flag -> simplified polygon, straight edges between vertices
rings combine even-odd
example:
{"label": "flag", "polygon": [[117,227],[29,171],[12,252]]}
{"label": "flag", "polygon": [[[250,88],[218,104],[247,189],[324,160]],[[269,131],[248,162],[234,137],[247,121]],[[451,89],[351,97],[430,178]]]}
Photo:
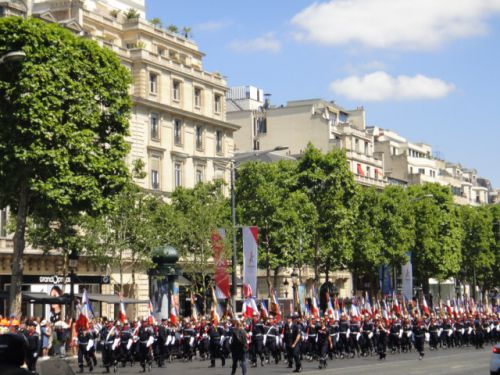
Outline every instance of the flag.
{"label": "flag", "polygon": [[351,316],[355,317],[359,317],[359,311],[356,302],[355,298],[353,298],[351,302]]}
{"label": "flag", "polygon": [[216,290],[212,287],[211,289],[212,293],[212,300],[211,313],[210,311],[212,321],[214,325],[218,325],[220,321],[222,315],[221,311],[215,291]]}
{"label": "flag", "polygon": [[396,294],[394,292],[393,295],[393,302],[392,311],[396,313],[397,315],[401,315],[401,310],[400,308],[398,299]]}
{"label": "flag", "polygon": [[93,315],[88,295],[86,290],[85,288],[83,292],[81,304],[79,308],[79,315],[76,324],[78,330],[80,326],[81,327],[85,329],[89,326],[88,325],[93,318]]}
{"label": "flag", "polygon": [[327,315],[329,318],[333,318],[334,316],[334,309],[332,305],[331,298],[328,292],[328,290],[326,295],[327,303]]}
{"label": "flag", "polygon": [[[311,315],[316,318],[320,317],[319,316],[319,311],[318,304],[316,296],[315,292],[311,299]],[[312,290],[315,291],[315,289]]]}
{"label": "flag", "polygon": [[244,297],[246,298],[257,297],[257,288],[258,258],[258,227],[243,227],[242,234],[243,232],[243,284],[250,288],[249,290],[253,293]]}
{"label": "flag", "polygon": [[153,306],[151,300],[150,300],[148,304],[149,314],[148,319],[148,323],[151,325],[156,325],[156,319],[155,319]]}
{"label": "flag", "polygon": [[126,311],[123,301],[123,296],[120,292],[119,298],[120,296],[120,305],[118,315],[118,319],[123,323],[127,320]]}
{"label": "flag", "polygon": [[170,316],[170,322],[175,325],[177,325],[177,320],[178,314],[173,295],[171,295],[171,299]]}
{"label": "flag", "polygon": [[271,286],[270,289],[269,293],[271,297],[270,305],[270,309],[272,315],[273,313],[274,315],[277,320],[281,320],[281,314],[279,306],[279,302],[278,300],[277,293]]}
{"label": "flag", "polygon": [[243,284],[243,294],[245,299],[252,298],[253,296],[253,292],[252,288],[250,284]]}
{"label": "flag", "polygon": [[423,313],[424,313],[430,316],[430,312],[426,301],[425,296],[423,296],[423,300],[422,307]]}
{"label": "flag", "polygon": [[366,292],[366,297],[364,305],[365,312],[371,315],[372,315],[372,309],[369,297],[368,292]]}
{"label": "flag", "polygon": [[263,319],[267,319],[269,317],[269,313],[265,302],[263,299],[261,302],[261,307],[260,312]]}
{"label": "flag", "polygon": [[214,253],[215,273],[214,277],[215,285],[215,289],[216,295],[218,299],[225,299],[230,298],[230,285],[228,269],[228,262],[225,256],[224,251],[224,243],[225,233],[224,229],[220,229],[212,233],[211,239],[211,243]]}
{"label": "flag", "polygon": [[252,318],[255,314],[259,314],[259,311],[256,303],[254,298],[248,298],[244,301],[243,306],[243,316],[246,318]]}

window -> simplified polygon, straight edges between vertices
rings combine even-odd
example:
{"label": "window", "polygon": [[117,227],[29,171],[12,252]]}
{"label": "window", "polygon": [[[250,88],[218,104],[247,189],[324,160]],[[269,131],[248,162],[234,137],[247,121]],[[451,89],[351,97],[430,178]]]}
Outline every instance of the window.
{"label": "window", "polygon": [[150,116],[150,126],[151,138],[154,139],[159,139],[159,132],[158,119],[158,115],[155,113],[151,113]]}
{"label": "window", "polygon": [[5,208],[0,211],[0,237],[6,237],[7,235],[7,223],[8,225],[7,218],[8,220],[7,210],[6,208]]}
{"label": "window", "polygon": [[254,140],[253,143],[253,150],[260,150],[260,142],[258,140]]}
{"label": "window", "polygon": [[204,168],[199,167],[196,169],[195,178],[196,183],[199,183],[204,181],[203,174],[204,176],[203,169]]}
{"label": "window", "polygon": [[160,158],[156,156],[155,156],[150,159],[151,182],[151,189],[156,190],[160,189]]}
{"label": "window", "polygon": [[203,130],[201,125],[197,125],[195,128],[196,147],[196,149],[201,150],[203,149]]}
{"label": "window", "polygon": [[155,94],[157,93],[157,87],[158,75],[154,73],[150,73],[149,75],[150,89],[150,93]]}
{"label": "window", "polygon": [[366,175],[367,177],[371,177],[371,169],[368,165],[366,168]]}
{"label": "window", "polygon": [[425,169],[423,168],[419,168],[418,171],[419,174],[425,174]]}
{"label": "window", "polygon": [[267,119],[262,117],[258,117],[260,118],[256,118],[256,134],[263,134],[267,133]]}
{"label": "window", "polygon": [[182,164],[178,162],[177,161],[174,165],[174,176],[175,188],[182,186]]}
{"label": "window", "polygon": [[355,142],[355,151],[359,153],[359,141],[356,137]]}
{"label": "window", "polygon": [[222,139],[223,141],[222,131],[218,130],[216,132],[216,153],[222,153],[223,151],[223,144]]}
{"label": "window", "polygon": [[173,100],[178,101],[180,101],[181,95],[181,82],[179,81],[174,80],[173,82],[172,89],[172,96]]}
{"label": "window", "polygon": [[179,119],[174,119],[174,141],[176,145],[182,145],[182,121]]}
{"label": "window", "polygon": [[364,146],[365,146],[364,153],[365,151],[365,155],[369,155],[369,142],[365,141]]}
{"label": "window", "polygon": [[222,96],[216,94],[214,97],[214,110],[216,113],[220,113],[222,110]]}
{"label": "window", "polygon": [[159,47],[158,45],[157,50],[158,55],[163,57],[164,55],[165,57],[165,49],[161,47]]}
{"label": "window", "polygon": [[197,87],[194,90],[194,103],[197,108],[201,107],[202,103],[202,89]]}

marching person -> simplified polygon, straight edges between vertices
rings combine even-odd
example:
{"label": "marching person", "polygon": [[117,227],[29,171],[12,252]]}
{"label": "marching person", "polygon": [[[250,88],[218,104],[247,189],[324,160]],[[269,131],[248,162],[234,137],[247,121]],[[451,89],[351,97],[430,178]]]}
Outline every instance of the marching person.
{"label": "marching person", "polygon": [[148,325],[147,319],[143,319],[140,327],[138,331],[138,351],[140,363],[142,370],[142,372],[146,372],[146,365],[149,372],[151,371],[152,359],[152,355],[151,353],[152,349],[152,345],[154,342],[154,331],[152,327]]}
{"label": "marching person", "polygon": [[232,368],[231,375],[235,375],[237,367],[239,362],[242,370],[242,374],[246,375],[246,360],[248,349],[247,332],[242,327],[241,323],[237,318],[233,322],[234,328],[233,326],[232,332],[230,349],[231,349],[232,364]]}
{"label": "marching person", "polygon": [[416,318],[413,323],[413,332],[415,343],[415,347],[416,349],[419,353],[419,359],[422,360],[424,356],[425,335],[427,331],[425,324],[421,318]]}
{"label": "marching person", "polygon": [[222,353],[221,340],[223,332],[221,328],[218,325],[216,320],[212,320],[212,323],[208,331],[208,335],[210,339],[209,344],[210,359],[211,363],[209,367],[215,367],[216,358],[221,358],[222,366],[223,368],[225,365],[225,359]]}
{"label": "marching person", "polygon": [[117,330],[112,321],[107,321],[104,325],[100,332],[100,337],[102,341],[102,356],[103,366],[105,369],[105,373],[110,373],[110,368],[112,365],[116,373],[116,366],[117,362],[115,354],[115,349],[119,346],[120,340]]}
{"label": "marching person", "polygon": [[327,357],[329,350],[332,346],[332,340],[328,329],[326,325],[326,319],[322,321],[322,322],[320,327],[316,330],[317,338],[317,354],[319,358],[319,369],[327,368]]}
{"label": "marching person", "polygon": [[299,320],[299,316],[294,314],[293,319],[293,323],[291,329],[291,348],[293,360],[295,364],[295,368],[293,372],[295,373],[299,373],[302,371],[301,358],[301,353],[302,331],[302,326]]}
{"label": "marching person", "polygon": [[78,362],[79,372],[82,373],[84,372],[84,359],[89,369],[89,373],[93,371],[93,363],[90,355],[90,351],[93,346],[93,340],[92,335],[88,327],[79,326],[77,332],[78,357]]}

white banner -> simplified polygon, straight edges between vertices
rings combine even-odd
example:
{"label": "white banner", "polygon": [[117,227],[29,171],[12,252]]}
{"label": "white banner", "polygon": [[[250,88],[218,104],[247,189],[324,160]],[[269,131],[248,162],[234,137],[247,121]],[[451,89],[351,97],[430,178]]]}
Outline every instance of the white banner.
{"label": "white banner", "polygon": [[412,272],[411,253],[406,253],[409,258],[408,262],[402,266],[402,291],[403,297],[405,297],[410,302],[413,296],[413,277]]}
{"label": "white banner", "polygon": [[249,290],[252,297],[257,297],[257,282],[258,260],[258,227],[243,227],[243,278],[244,290]]}

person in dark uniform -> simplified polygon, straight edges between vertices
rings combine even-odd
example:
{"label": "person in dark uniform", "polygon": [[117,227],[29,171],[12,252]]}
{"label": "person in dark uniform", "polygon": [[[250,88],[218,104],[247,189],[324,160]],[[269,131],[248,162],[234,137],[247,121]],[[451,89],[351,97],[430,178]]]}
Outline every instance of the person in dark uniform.
{"label": "person in dark uniform", "polygon": [[322,321],[322,322],[316,332],[317,336],[317,355],[319,358],[319,369],[327,368],[327,357],[329,350],[332,346],[332,340],[330,336],[330,333],[326,324],[326,319]]}
{"label": "person in dark uniform", "polygon": [[273,358],[276,364],[278,364],[280,360],[280,352],[278,343],[279,341],[279,330],[277,325],[274,319],[270,319],[269,324],[267,328],[266,339],[266,344],[265,346],[267,350],[269,356]]}
{"label": "person in dark uniform", "polygon": [[309,361],[317,357],[318,350],[317,349],[317,332],[320,328],[318,324],[316,324],[316,321],[313,317],[313,320],[312,318],[307,326],[306,331],[307,342],[306,345],[306,357]]}
{"label": "person in dark uniform", "polygon": [[415,347],[416,349],[419,353],[419,360],[423,359],[424,355],[425,334],[427,331],[427,327],[426,329],[425,323],[422,318],[418,318],[414,320],[413,325],[413,332],[415,343]]}
{"label": "person in dark uniform", "polygon": [[108,321],[100,331],[100,336],[102,343],[102,356],[103,366],[105,369],[105,373],[110,373],[110,367],[114,367],[114,372],[116,372],[116,365],[117,361],[115,357],[114,348],[115,340],[119,339],[118,332],[114,326],[112,321]]}
{"label": "person in dark uniform", "polygon": [[133,333],[128,322],[125,322],[121,330],[120,334],[120,338],[119,357],[123,367],[125,367],[128,361],[132,367],[134,360],[132,355],[133,337]]}
{"label": "person in dark uniform", "polygon": [[164,366],[165,361],[167,354],[167,350],[168,350],[167,346],[168,328],[168,319],[163,318],[161,324],[158,328],[157,336],[158,338],[157,342],[158,346],[158,356],[157,361],[159,369],[160,368]]}
{"label": "person in dark uniform", "polygon": [[89,329],[83,327],[79,327],[77,334],[78,350],[78,362],[79,372],[83,374],[84,368],[84,359],[91,373],[93,370],[93,362],[90,355],[90,349],[88,348],[93,347],[92,340],[92,335]]}
{"label": "person in dark uniform", "polygon": [[142,370],[142,372],[146,372],[146,365],[149,372],[151,370],[152,361],[151,350],[154,339],[154,332],[152,327],[148,326],[147,320],[143,320],[141,326],[138,331],[138,351],[140,363]]}
{"label": "person in dark uniform", "polygon": [[230,349],[231,349],[232,364],[232,368],[231,375],[235,375],[237,367],[239,361],[242,370],[242,374],[246,375],[246,357],[248,349],[247,335],[246,331],[242,327],[242,323],[236,319],[232,322],[234,326],[232,330],[231,343]]}
{"label": "person in dark uniform", "polygon": [[184,323],[184,328],[182,329],[183,345],[183,349],[184,361],[191,361],[193,357],[193,352],[194,348],[193,347],[196,334],[196,331],[192,328],[191,323],[188,321]]}
{"label": "person in dark uniform", "polygon": [[301,355],[302,328],[302,326],[299,320],[299,316],[294,314],[293,319],[293,323],[291,329],[291,347],[293,359],[295,364],[295,368],[293,372],[298,373],[302,371],[301,358],[300,353]]}
{"label": "person in dark uniform", "polygon": [[287,318],[287,322],[284,324],[282,334],[286,352],[286,356],[288,367],[288,368],[292,368],[293,366],[293,359],[292,338],[292,326],[293,328],[292,316],[288,316]]}
{"label": "person in dark uniform", "polygon": [[36,330],[36,324],[32,321],[26,321],[26,328],[24,328],[20,331],[26,336],[27,343],[26,363],[29,371],[36,374],[36,365],[38,357],[38,352],[40,343],[40,339],[39,335]]}
{"label": "person in dark uniform", "polygon": [[386,324],[385,319],[377,319],[375,324],[376,328],[375,334],[377,346],[377,352],[379,355],[379,360],[384,360],[386,357],[389,330]]}
{"label": "person in dark uniform", "polygon": [[209,343],[209,347],[210,357],[211,363],[209,367],[215,367],[216,358],[221,358],[222,366],[223,368],[225,365],[225,359],[222,354],[221,337],[222,339],[223,330],[218,326],[217,321],[213,320],[208,330],[208,334],[210,339]]}
{"label": "person in dark uniform", "polygon": [[347,315],[342,312],[339,325],[339,332],[338,349],[340,357],[343,358],[349,353],[349,346],[350,326]]}
{"label": "person in dark uniform", "polygon": [[264,366],[264,355],[263,351],[264,347],[263,341],[265,332],[264,331],[264,326],[261,320],[254,318],[252,322],[251,329],[251,355],[252,367],[257,367],[257,356],[259,356],[261,362],[261,366]]}

